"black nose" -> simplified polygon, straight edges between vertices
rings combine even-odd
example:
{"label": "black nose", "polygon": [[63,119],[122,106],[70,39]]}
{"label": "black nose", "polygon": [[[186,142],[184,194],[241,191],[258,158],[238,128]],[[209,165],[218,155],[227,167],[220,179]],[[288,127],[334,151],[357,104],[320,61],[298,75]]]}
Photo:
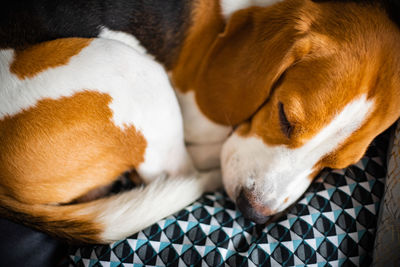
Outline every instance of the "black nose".
{"label": "black nose", "polygon": [[257,211],[250,202],[244,190],[242,188],[239,195],[236,200],[236,203],[239,209],[242,213],[244,217],[258,224],[263,224],[267,222],[269,218],[269,216],[264,215]]}

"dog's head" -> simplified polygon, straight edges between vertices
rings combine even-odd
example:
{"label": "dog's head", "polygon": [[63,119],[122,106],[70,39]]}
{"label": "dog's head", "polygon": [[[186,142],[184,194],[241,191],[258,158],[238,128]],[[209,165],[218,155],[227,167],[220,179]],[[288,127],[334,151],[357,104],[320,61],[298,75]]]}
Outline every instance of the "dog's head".
{"label": "dog's head", "polygon": [[206,58],[196,82],[196,100],[203,113],[216,122],[237,127],[224,145],[221,157],[224,185],[230,197],[235,200],[245,215],[257,222],[264,222],[267,216],[283,210],[301,196],[319,171],[326,167],[333,168],[343,168],[358,161],[365,152],[372,139],[391,125],[400,114],[400,31],[380,7],[338,3],[327,3],[317,4],[307,0],[290,0],[265,8],[255,7],[236,12],[230,19],[225,30],[217,39]]}

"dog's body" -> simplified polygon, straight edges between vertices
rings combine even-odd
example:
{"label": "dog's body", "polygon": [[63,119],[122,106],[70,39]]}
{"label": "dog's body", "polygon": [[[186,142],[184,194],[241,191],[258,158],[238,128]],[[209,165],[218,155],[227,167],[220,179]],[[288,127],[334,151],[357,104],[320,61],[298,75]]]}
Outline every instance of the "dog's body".
{"label": "dog's body", "polygon": [[[125,237],[188,205],[203,193],[207,186],[219,181],[210,179],[214,174],[197,175],[184,146],[182,121],[179,106],[164,70],[160,65],[131,47],[116,41],[101,38],[93,39],[66,38],[42,43],[21,51],[7,50],[0,51],[0,78],[1,82],[0,97],[0,110],[1,212],[19,219],[30,218],[32,224],[38,223],[41,228],[64,237],[92,242],[108,242]],[[135,169],[148,186],[115,196],[86,203],[68,205],[91,191],[110,185],[120,174]],[[164,175],[168,175],[170,179],[154,180]]]}
{"label": "dog's body", "polygon": [[[372,139],[396,120],[400,114],[398,107],[400,102],[399,79],[400,58],[391,51],[398,51],[400,42],[399,31],[382,6],[371,1],[367,4],[301,0],[271,1],[253,0],[243,1],[227,0],[167,1],[155,0],[148,8],[149,13],[139,16],[130,10],[136,1],[113,1],[113,5],[106,4],[99,7],[96,3],[105,1],[89,1],[84,6],[67,4],[60,9],[53,7],[46,10],[35,3],[27,8],[13,6],[27,22],[17,30],[8,30],[7,25],[18,25],[18,17],[11,23],[0,22],[1,47],[13,47],[55,38],[73,36],[115,39],[135,47],[133,35],[144,45],[145,49],[168,68],[183,112],[185,139],[196,156],[195,160],[203,169],[219,165],[219,150],[223,147],[221,158],[225,189],[246,216],[258,222],[264,222],[269,215],[282,210],[291,204],[303,193],[320,169],[324,167],[342,168],[358,160]],[[27,213],[12,206],[8,208],[18,213]],[[164,11],[178,20],[161,15]],[[140,165],[131,164],[140,171]],[[163,7],[157,10],[152,4]],[[70,24],[78,26],[64,28]],[[237,127],[230,137],[233,127]],[[262,6],[249,7],[255,4]]]}

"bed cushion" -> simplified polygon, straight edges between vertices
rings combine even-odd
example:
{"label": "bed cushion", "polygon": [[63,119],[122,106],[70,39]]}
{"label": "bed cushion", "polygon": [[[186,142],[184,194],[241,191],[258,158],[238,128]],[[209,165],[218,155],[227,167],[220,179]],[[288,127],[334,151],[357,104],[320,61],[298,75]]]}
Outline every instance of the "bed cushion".
{"label": "bed cushion", "polygon": [[312,184],[305,194],[280,218],[266,226],[257,225],[243,218],[223,191],[212,194],[207,194],[187,208],[126,239],[110,245],[89,246],[70,249],[70,266],[150,266],[188,266],[192,265],[215,266],[252,266],[256,265],[271,266],[302,266],[306,264],[310,266],[365,266],[371,263],[374,240],[380,201],[384,192],[384,181],[386,174],[386,158],[388,142],[388,133],[377,138],[369,148],[365,156],[356,164],[342,170],[324,170]]}

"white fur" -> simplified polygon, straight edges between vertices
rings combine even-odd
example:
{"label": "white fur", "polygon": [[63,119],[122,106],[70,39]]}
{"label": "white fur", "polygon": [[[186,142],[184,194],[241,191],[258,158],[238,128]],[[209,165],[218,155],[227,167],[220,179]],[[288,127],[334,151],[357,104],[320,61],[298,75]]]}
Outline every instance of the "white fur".
{"label": "white fur", "polygon": [[178,99],[179,103],[181,107],[184,125],[185,142],[198,145],[203,144],[220,143],[226,140],[228,136],[231,131],[232,127],[224,126],[216,123],[207,118],[200,110],[196,102],[194,92],[190,91],[185,93],[183,93],[178,90],[176,92]]}
{"label": "white fur", "polygon": [[247,8],[253,6],[259,6],[263,7],[275,4],[277,2],[283,1],[281,0],[220,0],[222,12],[222,14],[226,20],[227,19],[235,12],[239,10]]}
{"label": "white fur", "polygon": [[222,169],[225,188],[232,199],[236,199],[240,187],[244,187],[254,192],[258,201],[272,210],[277,212],[281,211],[291,204],[302,195],[311,182],[309,176],[313,171],[315,164],[326,155],[335,150],[350,136],[361,127],[372,110],[374,104],[373,100],[368,100],[366,94],[351,102],[325,127],[317,134],[302,146],[295,149],[291,149],[285,146],[274,146],[265,144],[259,137],[251,137],[247,138],[241,137],[236,134],[232,135],[224,145],[222,152]]}
{"label": "white fur", "polygon": [[142,188],[132,190],[122,194],[116,195],[105,201],[97,201],[92,205],[76,214],[77,217],[87,214],[95,214],[96,221],[104,226],[105,231],[102,234],[102,241],[110,242],[122,239],[149,226],[165,217],[170,215],[184,208],[193,202],[198,198],[206,191],[212,191],[221,186],[220,172],[218,171],[201,174],[194,174],[188,177],[162,178],[155,180],[147,186]]}
{"label": "white fur", "polygon": [[193,91],[183,93],[176,89],[176,93],[182,112],[184,128],[185,141],[186,141],[188,150],[193,160],[196,167],[201,170],[208,170],[220,166],[220,153],[223,142],[227,139],[232,130],[232,127],[217,124],[206,117],[200,110],[195,100],[195,95]]}
{"label": "white fur", "polygon": [[90,90],[108,94],[113,98],[109,106],[113,113],[113,120],[115,124],[123,129],[128,125],[132,125],[143,134],[148,143],[145,155],[145,160],[140,166],[138,170],[140,174],[149,181],[163,172],[171,174],[183,173],[192,170],[192,165],[184,146],[182,121],[179,106],[165,71],[159,64],[121,42],[100,38],[94,40],[76,56],[72,57],[67,65],[47,70],[33,77],[22,80],[10,72],[9,67],[13,58],[13,50],[0,50],[0,119],[7,115],[11,116],[36,105],[38,101],[45,98],[58,99],[62,97],[68,97],[84,90]]}
{"label": "white fur", "polygon": [[148,54],[147,53],[147,50],[141,45],[139,40],[138,40],[132,35],[124,32],[111,30],[106,27],[102,26],[99,34],[98,37],[108,39],[119,41],[133,48],[140,53],[144,55]]}

